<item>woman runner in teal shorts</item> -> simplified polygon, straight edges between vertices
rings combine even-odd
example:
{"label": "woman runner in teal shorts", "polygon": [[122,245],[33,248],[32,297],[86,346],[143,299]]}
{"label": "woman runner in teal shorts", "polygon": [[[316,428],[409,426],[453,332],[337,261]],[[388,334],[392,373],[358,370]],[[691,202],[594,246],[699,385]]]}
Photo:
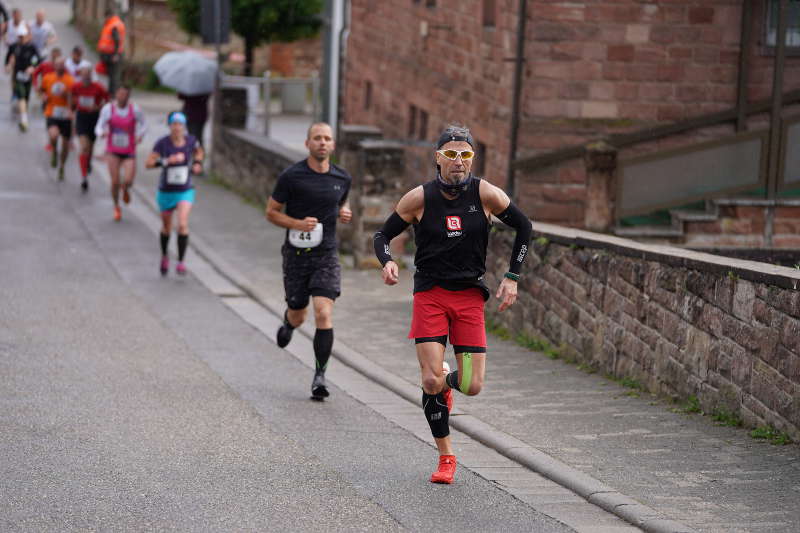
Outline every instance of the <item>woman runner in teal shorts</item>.
{"label": "woman runner in teal shorts", "polygon": [[160,235],[161,256],[160,269],[161,275],[167,275],[169,268],[168,246],[172,225],[173,213],[177,211],[178,221],[178,262],[175,271],[182,276],[187,272],[183,262],[189,238],[189,216],[195,196],[192,176],[201,174],[203,170],[202,162],[205,153],[195,137],[186,133],[186,118],[183,113],[175,111],[169,114],[167,120],[171,133],[157,141],[145,164],[147,168],[162,168],[156,198],[162,217],[162,227]]}

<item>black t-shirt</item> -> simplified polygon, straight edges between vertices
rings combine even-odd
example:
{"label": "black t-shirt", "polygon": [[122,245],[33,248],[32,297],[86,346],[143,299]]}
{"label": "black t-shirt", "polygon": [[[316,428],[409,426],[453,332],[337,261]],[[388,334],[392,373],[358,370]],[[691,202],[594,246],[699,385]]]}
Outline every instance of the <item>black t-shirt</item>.
{"label": "black t-shirt", "polygon": [[[344,169],[331,163],[328,173],[317,173],[309,167],[307,160],[303,160],[282,171],[272,195],[273,200],[285,205],[287,216],[299,219],[314,217],[323,225],[323,241],[315,248],[322,252],[337,248],[336,233],[336,225],[339,209],[347,200],[352,179]],[[291,246],[288,241],[288,229],[285,246]]]}
{"label": "black t-shirt", "polygon": [[481,179],[472,177],[466,191],[453,200],[444,197],[434,180],[424,184],[424,210],[422,218],[414,227],[416,249],[415,260],[414,292],[421,292],[437,286],[449,290],[460,290],[475,287],[482,289],[484,299],[488,299],[489,292],[482,280],[486,269],[486,258],[490,223],[485,214],[479,191]]}
{"label": "black t-shirt", "polygon": [[[32,66],[37,66],[41,59],[35,46],[30,43],[23,44],[15,43],[8,48],[5,62],[7,65],[12,55],[15,57],[14,74],[21,72]],[[26,80],[18,80],[21,81],[28,81]]]}

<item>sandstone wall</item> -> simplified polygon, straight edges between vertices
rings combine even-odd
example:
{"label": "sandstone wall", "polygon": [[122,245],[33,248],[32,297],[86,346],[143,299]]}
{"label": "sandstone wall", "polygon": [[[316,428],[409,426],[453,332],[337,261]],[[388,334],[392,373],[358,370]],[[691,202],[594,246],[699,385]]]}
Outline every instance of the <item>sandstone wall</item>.
{"label": "sandstone wall", "polygon": [[[750,427],[766,423],[789,433],[796,441],[800,436],[800,274],[799,270],[721,257],[669,247],[644,245],[623,239],[543,224],[535,224],[535,241],[519,287],[521,296],[511,312],[497,313],[494,301],[487,305],[488,315],[515,332],[545,338],[572,356],[616,377],[634,377],[651,391],[681,400],[695,394],[706,411],[722,408],[739,415]],[[492,236],[487,282],[494,287],[507,269],[513,232],[498,229]]]}

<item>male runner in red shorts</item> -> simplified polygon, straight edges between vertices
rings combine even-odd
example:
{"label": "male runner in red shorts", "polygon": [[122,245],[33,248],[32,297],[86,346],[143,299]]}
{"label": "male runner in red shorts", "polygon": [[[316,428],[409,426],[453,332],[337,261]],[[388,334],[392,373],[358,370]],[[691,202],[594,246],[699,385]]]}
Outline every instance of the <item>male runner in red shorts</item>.
{"label": "male runner in red shorts", "polygon": [[[398,282],[398,266],[391,258],[389,242],[413,223],[416,243],[413,316],[409,338],[414,338],[421,370],[424,411],[440,454],[438,470],[430,477],[433,483],[452,483],[456,467],[456,460],[449,435],[449,413],[452,406],[452,388],[468,395],[478,395],[483,385],[486,355],[486,338],[483,307],[490,293],[482,279],[486,269],[486,252],[492,215],[517,230],[509,270],[505,275],[496,294],[502,312],[516,301],[518,277],[528,248],[532,230],[530,220],[515,206],[501,189],[471,174],[470,170],[475,156],[473,139],[468,129],[449,125],[439,137],[435,159],[438,173],[435,179],[413,189],[402,197],[395,210],[374,238],[375,253],[383,265],[382,278],[388,286]],[[448,334],[457,359],[458,371],[447,373],[443,366]]]}

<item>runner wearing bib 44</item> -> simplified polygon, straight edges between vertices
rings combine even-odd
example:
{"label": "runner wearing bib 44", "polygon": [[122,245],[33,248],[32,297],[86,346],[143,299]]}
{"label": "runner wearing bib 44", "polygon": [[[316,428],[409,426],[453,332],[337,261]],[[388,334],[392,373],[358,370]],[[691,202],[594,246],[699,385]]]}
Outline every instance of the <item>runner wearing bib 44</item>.
{"label": "runner wearing bib 44", "polygon": [[147,168],[162,168],[156,198],[161,213],[162,225],[160,236],[161,255],[160,270],[162,276],[167,275],[169,267],[168,246],[172,225],[173,213],[177,212],[178,222],[177,240],[178,246],[178,262],[175,271],[180,275],[185,275],[184,258],[189,239],[189,216],[195,196],[195,191],[191,176],[202,174],[203,168],[204,151],[195,137],[186,133],[186,116],[180,112],[171,112],[166,119],[171,133],[157,141],[145,164]]}
{"label": "runner wearing bib 44", "polygon": [[88,188],[88,176],[93,168],[91,164],[95,139],[96,141],[95,128],[99,119],[100,108],[107,102],[109,96],[104,87],[99,83],[92,81],[92,65],[87,65],[80,69],[80,81],[74,84],[72,88],[73,102],[76,111],[75,124],[76,133],[79,137],[81,152],[79,156],[79,161],[82,178],[81,188],[85,192]]}
{"label": "runner wearing bib 44", "polygon": [[309,151],[309,157],[286,169],[280,176],[266,208],[266,218],[274,224],[287,229],[285,241],[282,248],[284,289],[287,305],[283,323],[277,333],[277,344],[283,348],[290,342],[294,329],[301,325],[306,317],[309,300],[313,300],[316,328],[313,344],[316,364],[312,387],[312,399],[321,400],[330,395],[324,378],[333,343],[332,313],[334,302],[340,293],[340,267],[337,250],[336,229],[337,219],[345,224],[350,221],[352,214],[347,203],[351,178],[345,170],[331,163],[330,158],[335,146],[331,127],[324,123],[315,123],[309,129],[305,144]]}
{"label": "runner wearing bib 44", "polygon": [[[63,58],[58,58],[54,64],[55,70],[42,78],[40,91],[46,100],[45,115],[48,134],[51,146],[51,167],[58,167],[58,179],[63,181],[65,164],[68,156],[72,131],[72,95],[71,91],[74,81],[66,70]],[[57,148],[59,135],[62,140],[61,156],[59,161]]]}
{"label": "runner wearing bib 44", "polygon": [[[124,203],[129,203],[131,198],[129,189],[133,186],[136,168],[135,163],[136,147],[141,141],[146,130],[143,113],[137,105],[130,101],[130,86],[122,85],[115,92],[115,101],[103,105],[94,133],[99,137],[106,139],[106,155],[111,182],[111,194],[114,205],[114,221],[121,221],[121,210],[119,204],[119,193],[121,188]],[[121,183],[121,174],[124,170],[125,181]]]}

